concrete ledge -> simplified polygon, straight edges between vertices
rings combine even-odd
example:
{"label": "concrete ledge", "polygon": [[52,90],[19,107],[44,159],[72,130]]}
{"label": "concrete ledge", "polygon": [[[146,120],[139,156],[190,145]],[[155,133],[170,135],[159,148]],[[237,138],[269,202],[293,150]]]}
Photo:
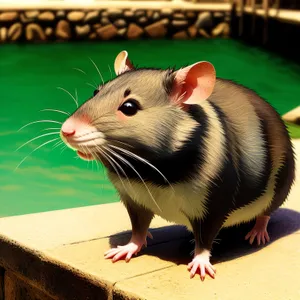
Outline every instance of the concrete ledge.
{"label": "concrete ledge", "polygon": [[[218,271],[215,281],[208,278],[203,284],[197,277],[190,281],[186,266],[190,259],[189,254],[193,247],[190,241],[192,237],[184,228],[172,225],[159,218],[154,219],[151,228],[154,239],[144,251],[129,263],[121,262],[114,264],[103,258],[103,253],[112,245],[126,243],[130,235],[130,223],[126,212],[122,205],[118,203],[4,218],[0,219],[0,300],[61,299],[199,299],[199,294],[206,299],[214,299],[231,300],[243,298],[267,300],[299,299],[300,293],[298,276],[300,271],[300,204],[299,200],[300,190],[299,161],[298,159],[296,183],[286,204],[274,214],[268,227],[272,242],[265,247],[250,246],[242,239],[249,228],[249,224],[236,228],[225,230],[219,236],[220,242],[214,246],[213,259]],[[300,156],[300,139],[295,142],[296,153]]]}
{"label": "concrete ledge", "polygon": [[229,3],[192,3],[187,1],[181,0],[177,0],[161,1],[157,0],[153,1],[136,1],[138,0],[130,1],[122,1],[106,0],[99,1],[95,0],[81,1],[38,1],[32,0],[16,1],[6,0],[0,2],[0,9],[6,10],[10,10],[12,9],[16,10],[29,9],[33,10],[40,9],[58,9],[56,10],[65,9],[99,9],[112,8],[123,9],[127,8],[140,9],[179,9],[206,10],[227,11],[231,9],[232,5]]}

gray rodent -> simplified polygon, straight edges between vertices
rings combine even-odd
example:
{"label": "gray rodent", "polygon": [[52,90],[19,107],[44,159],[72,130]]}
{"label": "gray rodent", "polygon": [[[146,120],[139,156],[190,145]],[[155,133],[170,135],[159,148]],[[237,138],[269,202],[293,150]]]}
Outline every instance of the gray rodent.
{"label": "gray rodent", "polygon": [[61,138],[70,147],[76,150],[81,159],[95,159],[101,161],[106,168],[108,176],[118,192],[128,212],[132,226],[132,237],[128,244],[106,251],[105,257],[114,261],[121,259],[130,260],[133,254],[137,253],[146,242],[149,226],[155,214],[171,222],[184,225],[193,232],[195,239],[194,257],[188,266],[192,278],[199,272],[202,281],[207,273],[214,278],[216,269],[210,262],[212,244],[220,229],[256,219],[256,224],[246,237],[252,243],[256,239],[258,244],[264,244],[269,241],[267,226],[271,213],[283,204],[289,193],[294,180],[295,172],[294,152],[288,132],[278,113],[263,99],[253,91],[234,82],[216,77],[215,67],[210,63],[203,61],[177,70],[171,69],[135,68],[129,59],[127,51],[122,51],[116,57],[114,66],[117,77],[100,86],[91,98],[81,105],[63,124],[61,130]]}

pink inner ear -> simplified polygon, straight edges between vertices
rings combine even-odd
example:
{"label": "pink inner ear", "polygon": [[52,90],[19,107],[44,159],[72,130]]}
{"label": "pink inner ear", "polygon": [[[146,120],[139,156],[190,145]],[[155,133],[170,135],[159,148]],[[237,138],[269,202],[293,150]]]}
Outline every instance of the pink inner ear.
{"label": "pink inner ear", "polygon": [[173,89],[173,94],[176,102],[188,104],[197,104],[205,100],[210,96],[213,91],[216,79],[216,75],[215,70],[212,64],[208,62],[199,62],[190,66],[177,71],[175,82]]}

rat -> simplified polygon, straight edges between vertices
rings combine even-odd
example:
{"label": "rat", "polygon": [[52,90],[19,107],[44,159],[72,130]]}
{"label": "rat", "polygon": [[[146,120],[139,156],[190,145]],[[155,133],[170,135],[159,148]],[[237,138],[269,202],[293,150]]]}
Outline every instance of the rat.
{"label": "rat", "polygon": [[203,281],[207,274],[215,279],[216,269],[210,261],[213,242],[221,229],[255,220],[255,225],[244,238],[252,244],[255,240],[259,246],[270,241],[267,227],[271,214],[285,202],[295,178],[295,157],[289,133],[280,116],[272,106],[255,92],[233,81],[216,77],[215,67],[209,61],[201,61],[178,69],[136,68],[129,58],[127,51],[121,51],[116,57],[114,62],[115,78],[100,85],[91,98],[85,101],[62,125],[60,135],[65,144],[77,152],[78,156],[85,160],[98,160],[104,165],[109,179],[117,191],[128,213],[132,228],[132,236],[127,244],[113,248],[104,253],[106,259],[110,259],[114,262],[124,258],[127,262],[147,244],[147,237],[152,237],[148,230],[154,216],[157,215],[172,223],[183,225],[194,234],[195,244],[193,257],[187,267],[192,278],[198,273]]}

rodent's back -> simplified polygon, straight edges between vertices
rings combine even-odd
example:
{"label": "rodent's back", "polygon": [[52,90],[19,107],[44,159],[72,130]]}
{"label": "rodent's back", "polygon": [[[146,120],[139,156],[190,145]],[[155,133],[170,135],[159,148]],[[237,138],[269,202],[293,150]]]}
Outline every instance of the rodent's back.
{"label": "rodent's back", "polygon": [[[238,218],[248,219],[247,213],[251,214],[251,209],[255,210],[259,206],[269,213],[280,206],[288,195],[295,176],[295,167],[293,150],[289,135],[284,123],[275,109],[253,91],[228,80],[218,79],[216,83],[214,91],[208,101],[223,113],[226,121],[226,135],[229,149],[228,152],[237,171],[238,177],[238,187],[234,198],[236,209],[228,220],[226,226]],[[244,205],[248,206],[248,210],[243,210]]]}
{"label": "rodent's back", "polygon": [[[262,148],[259,139],[265,139],[269,146],[272,160],[272,167],[278,168],[282,160],[291,149],[291,143],[289,135],[284,123],[279,115],[274,108],[257,94],[251,90],[228,80],[218,79],[216,83],[214,92],[211,97],[210,101],[219,107],[228,118],[228,125],[240,144],[246,146],[244,150],[248,152],[250,157],[250,152],[252,157],[255,152],[259,152]],[[251,169],[255,164],[255,159],[252,160]]]}

